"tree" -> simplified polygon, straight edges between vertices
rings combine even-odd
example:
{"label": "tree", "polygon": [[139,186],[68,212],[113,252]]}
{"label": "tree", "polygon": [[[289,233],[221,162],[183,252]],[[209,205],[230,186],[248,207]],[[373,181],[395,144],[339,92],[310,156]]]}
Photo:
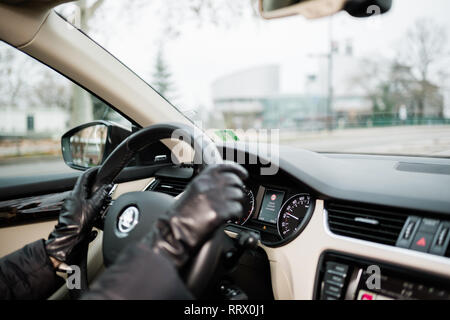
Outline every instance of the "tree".
{"label": "tree", "polygon": [[407,32],[403,47],[400,51],[399,56],[403,64],[411,68],[411,74],[413,78],[418,84],[418,88],[415,94],[417,101],[418,115],[421,119],[424,116],[425,108],[430,100],[436,92],[436,86],[433,85],[431,79],[433,73],[438,73],[435,69],[443,64],[449,55],[447,44],[447,30],[442,26],[432,20],[426,19],[419,19]]}
{"label": "tree", "polygon": [[36,101],[36,105],[52,108],[61,108],[66,110],[70,110],[70,106],[71,88],[68,81],[57,74],[53,70],[49,70],[46,66],[42,66],[39,64],[39,73],[36,72],[36,77],[32,88]]}
{"label": "tree", "polygon": [[23,64],[17,62],[17,57],[14,53],[14,49],[5,44],[1,44],[0,51],[0,106],[6,107],[10,106],[14,106],[16,102],[16,98],[19,94],[24,84],[23,68]]}
{"label": "tree", "polygon": [[62,80],[60,76],[45,66],[35,61],[29,57],[5,44],[0,44],[0,106],[4,107],[27,108],[36,106],[55,107],[68,109],[68,102],[69,98],[67,82]]}
{"label": "tree", "polygon": [[425,114],[437,116],[442,115],[442,98],[439,87],[434,84],[432,79],[436,79],[447,76],[439,72],[445,68],[440,68],[445,64],[448,54],[446,42],[447,38],[446,30],[435,22],[430,20],[423,19],[417,21],[407,32],[400,46],[394,59],[386,60],[366,60],[360,73],[352,78],[352,82],[363,88],[367,96],[372,101],[374,116],[381,115],[385,117],[391,112],[391,117],[395,117],[400,107],[405,106],[409,115],[413,115],[417,118],[423,118]]}
{"label": "tree", "polygon": [[171,79],[172,76],[169,70],[169,67],[164,59],[163,50],[161,46],[160,47],[157,54],[156,59],[153,75],[152,76],[153,80],[152,84],[153,88],[157,91],[164,97],[169,99],[172,94],[173,96],[174,86]]}
{"label": "tree", "polygon": [[160,10],[165,22],[164,30],[165,28],[164,36],[177,37],[182,31],[183,27],[179,22],[195,21],[199,27],[206,24],[218,26],[230,26],[235,23],[237,18],[245,14],[250,14],[256,17],[257,0],[162,0],[164,4]]}
{"label": "tree", "polygon": [[[180,21],[186,21],[191,19],[195,19],[200,23],[226,24],[231,22],[230,17],[235,17],[240,15],[245,11],[245,7],[251,8],[250,4],[255,0],[244,1],[240,0],[154,0],[150,1],[146,0],[131,0],[129,1],[123,1],[119,7],[116,1],[112,1],[116,7],[115,14],[108,6],[108,15],[115,15],[122,17],[127,16],[124,12],[132,13],[133,9],[158,3],[161,13],[165,18],[163,20],[165,24],[164,29],[167,31],[163,33],[162,37],[175,37],[179,35],[182,29]],[[71,113],[71,126],[75,126],[93,120],[93,102],[90,94],[75,84],[72,86]],[[107,1],[103,0],[80,0],[76,2],[78,14],[78,18],[79,27],[84,31],[89,33],[90,29],[98,22],[100,8],[105,7]],[[155,85],[161,94],[164,95],[173,88],[166,87],[168,79],[164,73],[168,69],[161,69],[159,75],[155,74],[160,83]],[[166,68],[160,55],[160,68]]]}

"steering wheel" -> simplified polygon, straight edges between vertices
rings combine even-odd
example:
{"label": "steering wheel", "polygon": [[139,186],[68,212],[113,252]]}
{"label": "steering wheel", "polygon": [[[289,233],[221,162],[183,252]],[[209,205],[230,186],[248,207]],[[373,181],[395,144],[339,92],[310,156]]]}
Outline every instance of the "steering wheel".
{"label": "steering wheel", "polygon": [[[149,191],[143,192],[132,192],[121,195],[110,207],[104,219],[103,248],[104,265],[108,266],[112,264],[123,249],[131,243],[136,242],[149,232],[151,227],[159,217],[166,213],[176,200],[171,195]],[[198,164],[199,171],[203,170],[207,165],[223,163],[223,160],[215,144],[202,131],[183,124],[165,123],[150,126],[140,130],[126,138],[109,156],[102,165],[97,174],[96,180],[93,186],[93,191],[97,189],[102,185],[112,183],[117,176],[137,152],[162,139],[169,138],[177,138],[191,145],[194,150],[194,164]],[[230,239],[224,235],[223,230],[218,230],[212,238],[203,245],[183,276],[187,286],[195,296],[199,297],[205,289],[208,282],[214,276],[214,271],[218,266],[221,254],[225,248],[230,246]]]}

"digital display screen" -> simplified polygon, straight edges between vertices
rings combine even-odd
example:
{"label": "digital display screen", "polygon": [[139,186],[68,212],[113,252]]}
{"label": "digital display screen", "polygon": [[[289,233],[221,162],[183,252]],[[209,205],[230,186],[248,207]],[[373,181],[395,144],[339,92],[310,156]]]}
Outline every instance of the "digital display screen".
{"label": "digital display screen", "polygon": [[282,205],[284,196],[284,192],[270,189],[266,189],[262,203],[259,215],[258,220],[266,222],[275,224],[276,223],[278,213]]}
{"label": "digital display screen", "polygon": [[[379,280],[378,288],[374,286],[375,282],[373,277],[374,273],[366,271],[362,273],[359,290],[357,297],[358,300],[390,300],[394,299],[409,300],[446,300],[450,299],[450,290],[444,287],[439,286],[439,284],[423,283],[404,278],[397,278],[397,276],[392,276],[384,270],[380,270],[381,274]],[[373,285],[370,289],[369,284]]]}

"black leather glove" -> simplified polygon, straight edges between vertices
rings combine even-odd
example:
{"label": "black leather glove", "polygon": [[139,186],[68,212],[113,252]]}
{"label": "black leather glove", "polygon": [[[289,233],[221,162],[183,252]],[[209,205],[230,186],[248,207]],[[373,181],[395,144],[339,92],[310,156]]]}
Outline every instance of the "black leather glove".
{"label": "black leather glove", "polygon": [[68,264],[72,263],[77,251],[88,238],[91,232],[95,219],[98,215],[103,205],[104,201],[113,185],[105,185],[99,188],[95,193],[91,195],[91,187],[97,174],[98,168],[92,168],[83,173],[78,179],[73,190],[70,195],[64,202],[57,224],[45,243],[45,247],[48,255],[60,261]]}
{"label": "black leather glove", "polygon": [[167,216],[159,218],[154,228],[142,241],[148,244],[156,254],[162,253],[170,259],[179,270],[184,266],[195,250],[207,241],[209,236],[220,226],[232,218],[240,218],[243,214],[242,202],[244,198],[243,185],[242,179],[246,179],[248,174],[242,166],[232,162],[215,165],[210,165],[190,183],[183,194],[169,211]]}

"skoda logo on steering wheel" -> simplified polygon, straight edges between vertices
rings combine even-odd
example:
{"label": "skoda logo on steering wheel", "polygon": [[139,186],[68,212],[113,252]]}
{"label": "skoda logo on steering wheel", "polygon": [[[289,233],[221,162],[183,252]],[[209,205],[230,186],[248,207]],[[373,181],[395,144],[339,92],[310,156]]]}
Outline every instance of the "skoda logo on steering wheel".
{"label": "skoda logo on steering wheel", "polygon": [[139,221],[139,212],[138,208],[134,206],[130,206],[123,211],[119,218],[118,225],[118,230],[123,233],[128,233],[135,228],[135,227]]}

